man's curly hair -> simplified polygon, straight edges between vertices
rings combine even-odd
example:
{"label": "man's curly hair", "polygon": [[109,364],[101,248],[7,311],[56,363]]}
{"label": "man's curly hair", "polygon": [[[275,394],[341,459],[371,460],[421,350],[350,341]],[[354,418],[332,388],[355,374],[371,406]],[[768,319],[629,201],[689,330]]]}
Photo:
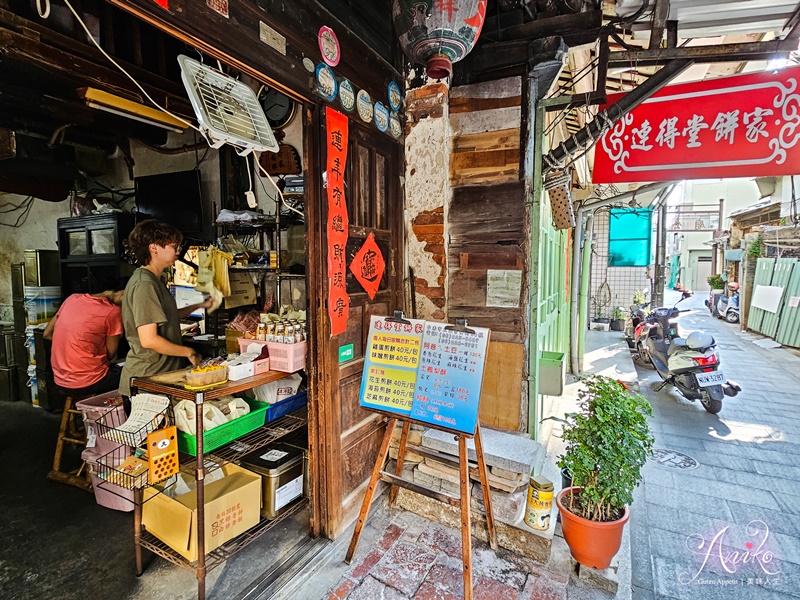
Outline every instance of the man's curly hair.
{"label": "man's curly hair", "polygon": [[155,219],[148,219],[137,223],[127,238],[129,250],[135,255],[138,264],[143,266],[149,264],[151,258],[149,248],[150,244],[154,243],[163,247],[173,243],[179,245],[183,240],[183,234],[174,226],[166,222]]}

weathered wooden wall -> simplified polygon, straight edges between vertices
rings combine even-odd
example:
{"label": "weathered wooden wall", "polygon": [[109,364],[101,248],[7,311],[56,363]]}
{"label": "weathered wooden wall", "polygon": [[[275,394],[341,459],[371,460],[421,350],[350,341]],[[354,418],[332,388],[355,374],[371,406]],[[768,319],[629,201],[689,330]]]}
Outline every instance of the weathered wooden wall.
{"label": "weathered wooden wall", "polygon": [[[450,175],[452,194],[447,221],[448,243],[447,254],[448,276],[447,311],[449,320],[465,316],[471,325],[491,328],[492,336],[487,358],[480,415],[482,424],[517,430],[523,421],[520,416],[524,411],[521,395],[525,351],[528,261],[528,232],[525,203],[525,187],[520,175],[521,153],[520,143],[522,92],[522,78],[509,79],[453,88],[450,93],[451,156]],[[517,271],[523,282],[515,307],[487,307],[487,270]]]}

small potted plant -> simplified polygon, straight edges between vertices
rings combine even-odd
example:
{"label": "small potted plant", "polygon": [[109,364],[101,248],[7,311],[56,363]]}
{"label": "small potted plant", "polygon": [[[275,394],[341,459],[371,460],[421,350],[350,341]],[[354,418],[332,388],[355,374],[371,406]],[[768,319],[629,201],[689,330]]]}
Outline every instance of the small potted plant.
{"label": "small potted plant", "polygon": [[724,292],[725,282],[721,274],[717,274],[708,277],[707,280],[713,292],[718,292],[720,293]]}
{"label": "small potted plant", "polygon": [[652,413],[649,403],[643,396],[629,390],[623,383],[604,376],[592,375],[584,380],[585,388],[579,392],[579,411],[565,415],[562,438],[568,443],[565,452],[558,464],[560,468],[570,470],[574,486],[561,490],[556,499],[561,516],[563,535],[575,560],[586,566],[601,569],[608,567],[619,549],[624,525],[628,520],[633,491],[642,479],[641,469],[652,450],[654,439],[651,435],[647,419]]}
{"label": "small potted plant", "polygon": [[622,306],[617,306],[614,310],[613,317],[609,328],[613,331],[623,331],[625,322],[625,310]]}

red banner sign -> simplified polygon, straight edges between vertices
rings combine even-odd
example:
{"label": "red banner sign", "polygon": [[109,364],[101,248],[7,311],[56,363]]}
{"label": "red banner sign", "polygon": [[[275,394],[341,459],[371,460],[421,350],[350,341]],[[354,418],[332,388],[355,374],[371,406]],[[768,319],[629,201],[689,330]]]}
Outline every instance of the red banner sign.
{"label": "red banner sign", "polygon": [[327,185],[328,207],[327,235],[328,251],[328,272],[329,286],[328,309],[331,325],[331,335],[337,335],[346,332],[350,301],[346,289],[346,248],[349,224],[345,195],[344,177],[347,157],[348,137],[348,117],[326,106],[327,154]]}
{"label": "red banner sign", "polygon": [[[788,175],[800,173],[800,90],[800,66],[773,72],[765,72],[669,86],[661,90],[615,123],[596,146],[593,183],[607,183]],[[623,94],[608,96],[608,105],[615,103]]]}

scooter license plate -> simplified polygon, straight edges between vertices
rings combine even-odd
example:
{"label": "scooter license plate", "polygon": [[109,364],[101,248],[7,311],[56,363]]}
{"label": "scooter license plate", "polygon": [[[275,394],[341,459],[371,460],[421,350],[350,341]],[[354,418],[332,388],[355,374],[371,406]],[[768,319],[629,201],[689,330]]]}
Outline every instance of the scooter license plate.
{"label": "scooter license plate", "polygon": [[714,371],[716,372],[702,373],[698,373],[694,376],[696,376],[697,382],[701,387],[706,387],[723,384],[725,380],[724,374],[720,371]]}

